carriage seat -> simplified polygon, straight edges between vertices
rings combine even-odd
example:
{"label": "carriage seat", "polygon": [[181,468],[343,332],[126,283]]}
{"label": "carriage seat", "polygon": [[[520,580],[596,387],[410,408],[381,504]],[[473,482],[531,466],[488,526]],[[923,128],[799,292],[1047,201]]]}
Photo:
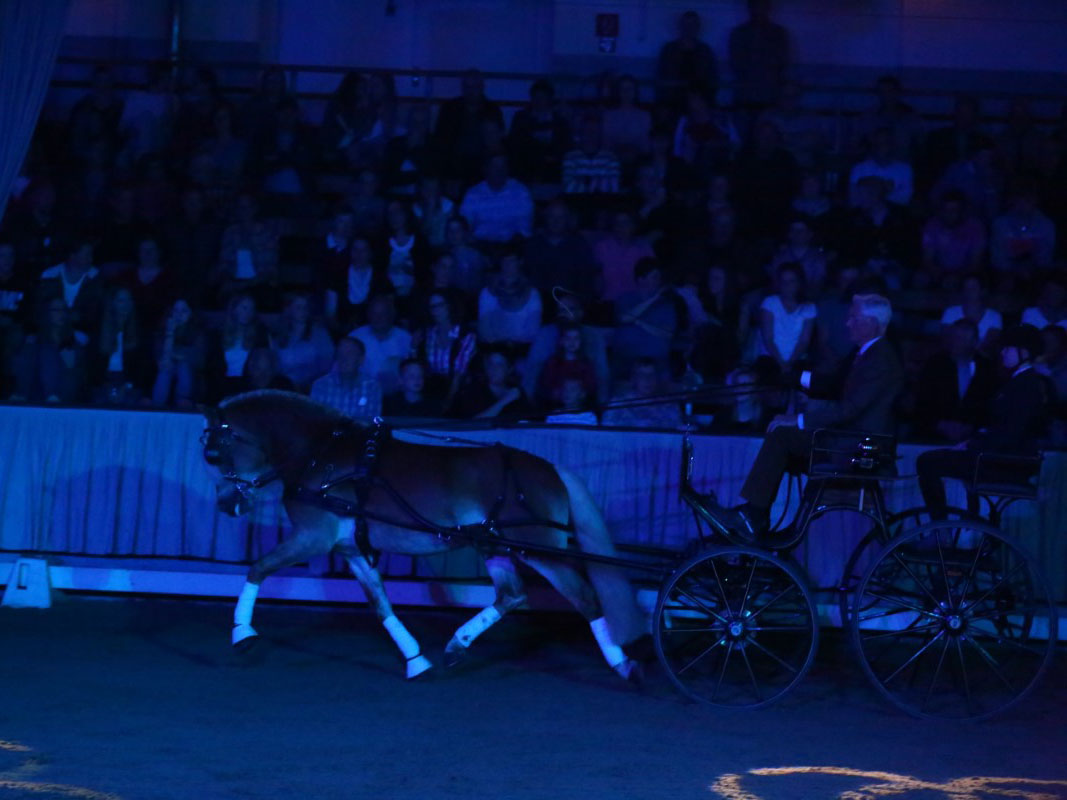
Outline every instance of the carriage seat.
{"label": "carriage seat", "polygon": [[964,484],[969,498],[985,501],[988,507],[990,521],[995,525],[999,525],[1002,514],[1011,504],[1020,500],[1038,500],[1040,473],[1043,457],[1040,453],[1034,456],[981,452],[977,457],[973,475]]}

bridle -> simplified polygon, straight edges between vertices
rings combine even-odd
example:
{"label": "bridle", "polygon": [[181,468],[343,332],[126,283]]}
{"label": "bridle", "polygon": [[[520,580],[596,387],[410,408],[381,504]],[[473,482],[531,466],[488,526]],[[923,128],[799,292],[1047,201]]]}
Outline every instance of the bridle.
{"label": "bridle", "polygon": [[217,467],[225,480],[230,483],[243,499],[248,502],[252,501],[254,491],[267,485],[280,478],[281,474],[278,469],[271,467],[252,479],[243,478],[236,471],[233,460],[232,449],[233,444],[242,444],[258,451],[265,457],[269,454],[259,442],[235,429],[227,422],[221,420],[218,424],[207,426],[199,439],[204,448],[213,447],[218,455],[217,460],[213,465]]}

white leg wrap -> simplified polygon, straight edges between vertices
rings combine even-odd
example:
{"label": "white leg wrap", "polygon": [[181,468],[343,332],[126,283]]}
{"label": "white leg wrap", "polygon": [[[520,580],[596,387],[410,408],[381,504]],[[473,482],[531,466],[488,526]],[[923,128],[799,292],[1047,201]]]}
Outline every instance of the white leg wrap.
{"label": "white leg wrap", "polygon": [[254,606],[260,586],[247,581],[240,592],[234,614],[234,625],[250,625]]}
{"label": "white leg wrap", "polygon": [[591,621],[589,625],[608,664],[614,668],[626,661],[626,657],[621,647],[614,642],[605,617],[601,617]]}
{"label": "white leg wrap", "polygon": [[421,654],[418,643],[406,628],[395,615],[390,615],[381,622],[400,650],[406,661],[406,677],[410,679],[418,676],[432,667],[432,663]]}
{"label": "white leg wrap", "polygon": [[452,638],[464,647],[468,647],[481,634],[495,623],[501,619],[501,615],[494,606],[487,606],[458,629]]}

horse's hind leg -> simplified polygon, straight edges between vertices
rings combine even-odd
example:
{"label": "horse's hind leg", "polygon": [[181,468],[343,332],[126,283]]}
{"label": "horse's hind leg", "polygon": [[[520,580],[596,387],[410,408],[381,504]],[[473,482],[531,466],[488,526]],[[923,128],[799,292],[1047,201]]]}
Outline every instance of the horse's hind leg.
{"label": "horse's hind leg", "polygon": [[615,640],[610,630],[593,586],[574,567],[556,560],[526,557],[524,561],[548,580],[556,590],[570,602],[587,621],[606,661],[621,677],[630,680],[640,680],[640,665],[626,656],[621,647]]}
{"label": "horse's hind leg", "polygon": [[493,604],[486,607],[460,627],[446,646],[445,651],[445,666],[453,666],[464,659],[470,646],[477,637],[494,624],[505,614],[523,604],[526,599],[525,587],[511,558],[503,556],[494,556],[486,559],[486,566],[496,592],[496,598]]}
{"label": "horse's hind leg", "polygon": [[406,661],[406,678],[411,679],[417,677],[431,668],[433,664],[422,655],[417,641],[395,615],[387,596],[379,573],[355,547],[339,547],[338,549],[345,558],[386,630],[399,648]]}

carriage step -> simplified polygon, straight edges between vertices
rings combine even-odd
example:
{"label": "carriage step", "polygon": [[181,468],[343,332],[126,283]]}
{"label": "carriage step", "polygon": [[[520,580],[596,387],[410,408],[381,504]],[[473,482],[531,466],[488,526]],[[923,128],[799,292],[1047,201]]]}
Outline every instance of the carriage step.
{"label": "carriage step", "polygon": [[0,606],[28,608],[49,608],[51,604],[51,587],[47,560],[36,558],[18,558],[14,564]]}

